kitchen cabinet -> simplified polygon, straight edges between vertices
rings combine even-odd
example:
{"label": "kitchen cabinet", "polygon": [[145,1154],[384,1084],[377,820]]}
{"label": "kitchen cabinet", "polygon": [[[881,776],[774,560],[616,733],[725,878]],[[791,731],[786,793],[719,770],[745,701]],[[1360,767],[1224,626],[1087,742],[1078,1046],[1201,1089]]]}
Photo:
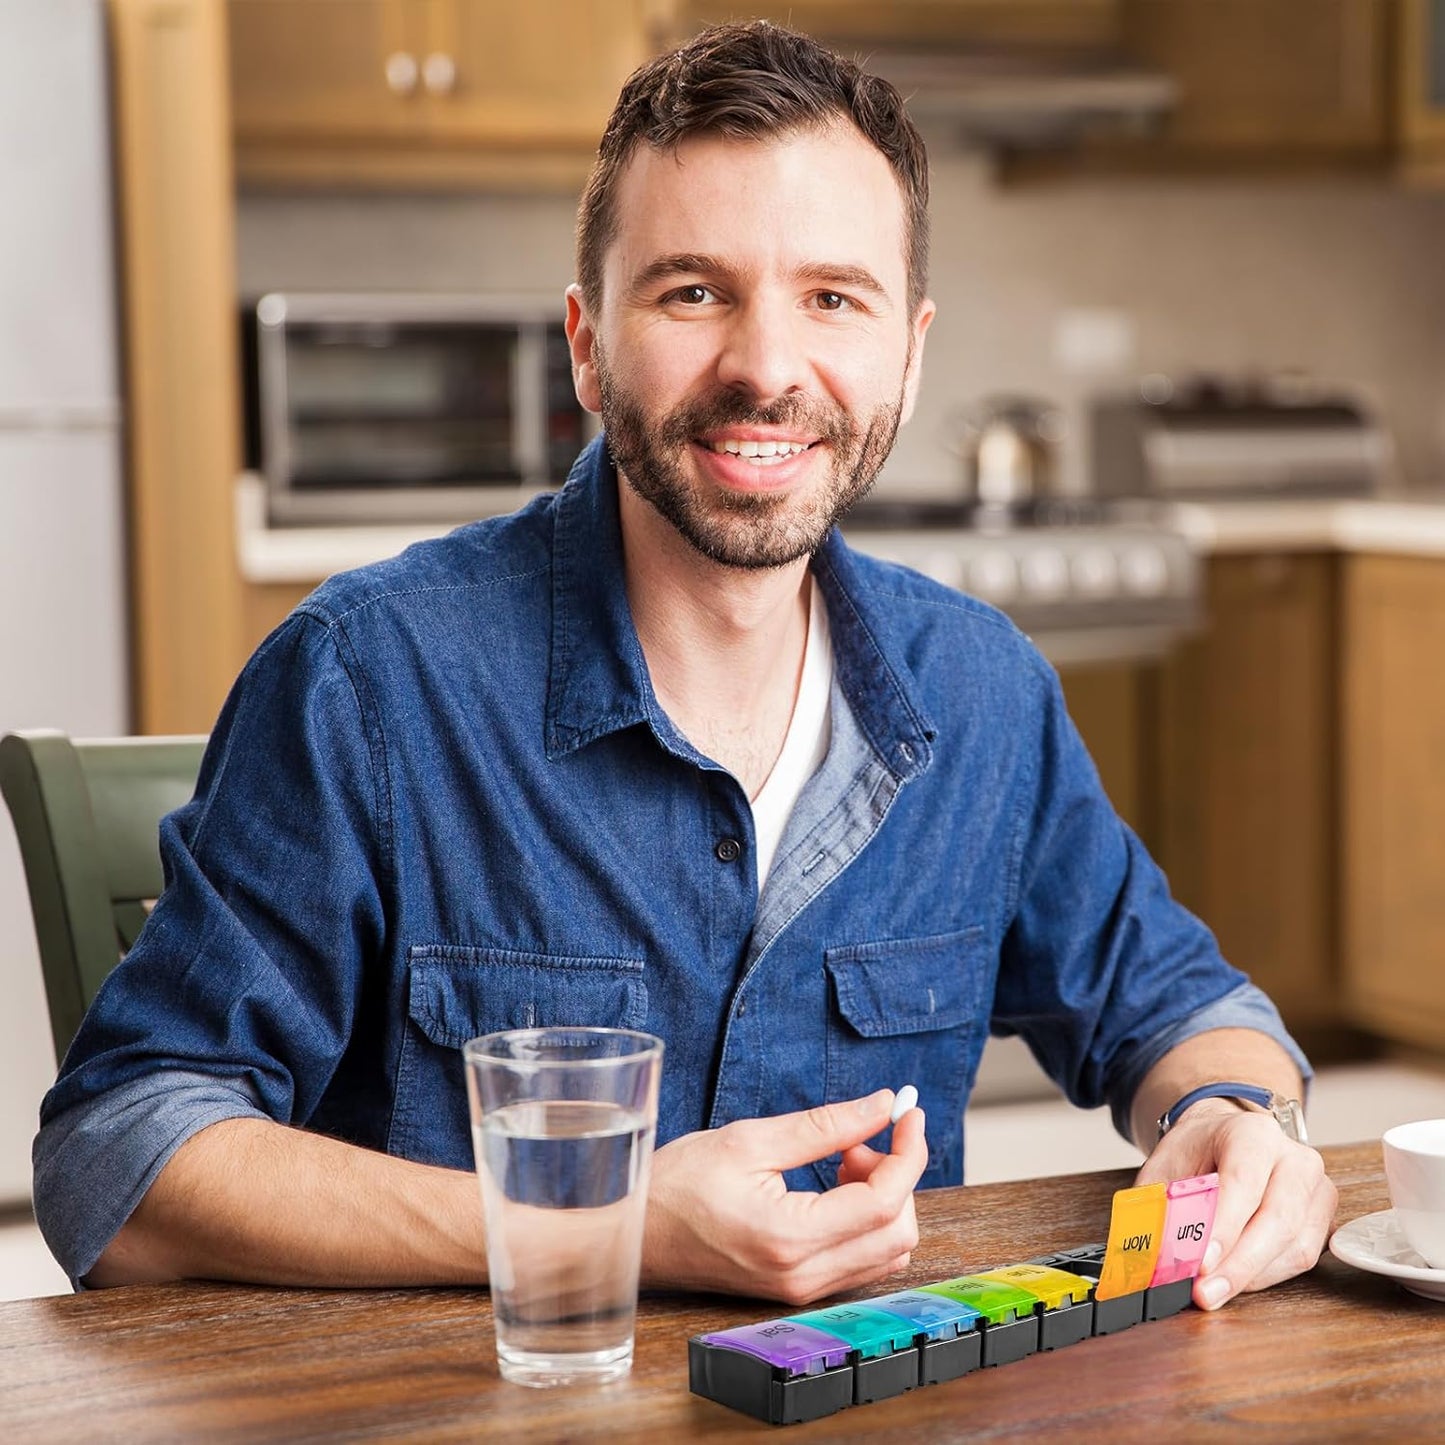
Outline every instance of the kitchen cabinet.
{"label": "kitchen cabinet", "polygon": [[1368,1027],[1402,1043],[1445,1049],[1445,764],[1445,678],[1439,665],[1445,654],[1445,559],[1364,555],[1348,558],[1344,571],[1343,704],[1343,967],[1347,1000],[1354,1016]]}
{"label": "kitchen cabinet", "polygon": [[123,319],[135,723],[140,733],[194,733],[209,730],[241,661],[241,585],[232,520],[234,480],[240,461],[239,382],[236,340],[233,187],[224,83],[225,41],[221,10],[210,0],[111,0],[109,8]]}
{"label": "kitchen cabinet", "polygon": [[1168,77],[1178,88],[1178,103],[1161,121],[1126,132],[1115,129],[1084,139],[1070,149],[1005,153],[999,157],[999,176],[1008,181],[1049,180],[1058,176],[1382,169],[1392,160],[1394,141],[1394,0],[1122,0],[1114,50],[1139,70]]}
{"label": "kitchen cabinet", "polygon": [[525,188],[576,187],[584,177],[621,83],[654,49],[671,9],[671,0],[534,0],[522,6],[492,0],[227,0],[231,87],[238,176],[246,183],[494,185]]}
{"label": "kitchen cabinet", "polygon": [[1153,747],[1152,702],[1154,691],[1152,666],[1128,662],[1060,667],[1059,675],[1069,713],[1094,762],[1106,792],[1120,816],[1152,851],[1155,845],[1156,824],[1148,763]]}
{"label": "kitchen cabinet", "polygon": [[[420,106],[413,103],[419,80],[414,45],[408,41],[407,8],[389,0],[227,0],[233,124],[241,148],[308,140],[398,142],[414,135],[423,116]],[[412,66],[411,85],[406,87],[406,65]]]}
{"label": "kitchen cabinet", "polygon": [[1182,97],[1162,136],[1150,148],[1169,161],[1380,160],[1389,143],[1389,0],[1124,0],[1122,38],[1125,49],[1139,62],[1165,71],[1179,83]]}
{"label": "kitchen cabinet", "polygon": [[1402,0],[1398,68],[1398,122],[1402,169],[1407,178],[1445,185],[1445,0]]}
{"label": "kitchen cabinet", "polygon": [[1207,625],[1158,668],[1153,783],[1157,855],[1178,898],[1212,927],[1226,956],[1274,998],[1289,1025],[1306,1038],[1320,1037],[1340,1022],[1335,916],[1336,559],[1323,553],[1214,556],[1207,565]]}
{"label": "kitchen cabinet", "polygon": [[1121,0],[892,0],[793,0],[789,3],[738,4],[735,0],[679,0],[676,29],[688,35],[704,25],[762,17],[845,46],[847,42],[920,43],[967,43],[981,46],[1102,47],[1116,40]]}

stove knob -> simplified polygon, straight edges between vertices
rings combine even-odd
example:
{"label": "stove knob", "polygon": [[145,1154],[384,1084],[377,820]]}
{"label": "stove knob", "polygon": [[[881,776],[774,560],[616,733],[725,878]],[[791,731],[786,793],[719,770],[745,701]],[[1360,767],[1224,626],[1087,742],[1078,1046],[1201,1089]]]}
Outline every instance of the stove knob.
{"label": "stove knob", "polygon": [[968,589],[984,600],[1001,604],[1008,601],[1017,593],[1019,578],[1013,558],[1005,551],[986,551],[972,559],[968,571]]}
{"label": "stove knob", "polygon": [[1130,546],[1122,555],[1119,566],[1125,588],[1131,593],[1141,596],[1161,596],[1167,591],[1170,580],[1168,564],[1163,552],[1157,546],[1141,543]]}
{"label": "stove knob", "polygon": [[1107,596],[1116,591],[1118,584],[1118,568],[1113,553],[1102,546],[1082,548],[1072,560],[1071,573],[1075,587],[1083,595],[1096,598]]}
{"label": "stove knob", "polygon": [[1040,548],[1025,555],[1019,564],[1024,592],[1034,599],[1051,600],[1064,596],[1069,588],[1069,571],[1067,561],[1063,553],[1053,548]]}

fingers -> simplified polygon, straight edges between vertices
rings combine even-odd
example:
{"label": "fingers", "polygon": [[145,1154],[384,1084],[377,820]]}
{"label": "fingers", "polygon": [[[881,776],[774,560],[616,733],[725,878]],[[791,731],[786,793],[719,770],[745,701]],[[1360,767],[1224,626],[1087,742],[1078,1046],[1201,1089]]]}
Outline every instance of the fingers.
{"label": "fingers", "polygon": [[866,1234],[809,1254],[790,1269],[779,1271],[764,1292],[791,1303],[802,1303],[858,1288],[887,1277],[906,1267],[919,1240],[916,1217],[911,1197],[898,1216],[883,1226]]}
{"label": "fingers", "polygon": [[844,1180],[834,1189],[822,1195],[800,1194],[788,1195],[789,1201],[804,1216],[808,1230],[824,1249],[887,1227],[906,1207],[911,1210],[913,1190],[927,1165],[928,1156],[924,1133],[925,1120],[922,1111],[914,1108],[893,1129],[892,1152],[879,1156],[865,1179]]}
{"label": "fingers", "polygon": [[865,1144],[860,1144],[843,1151],[837,1174],[836,1183],[840,1185],[853,1182],[860,1182],[868,1178],[881,1160],[886,1156]]}
{"label": "fingers", "polygon": [[1225,1109],[1211,1110],[1209,1100],[1188,1115],[1153,1151],[1136,1177],[1140,1185],[1218,1171],[1219,1192],[1211,1239],[1193,1295],[1200,1308],[1215,1309],[1240,1292],[1262,1289],[1309,1269],[1317,1262],[1333,1220],[1338,1196],[1317,1152],[1286,1138],[1268,1115]]}
{"label": "fingers", "polygon": [[[868,1099],[773,1119],[744,1121],[675,1140],[654,1155],[643,1260],[649,1282],[712,1288],[803,1302],[875,1282],[905,1265],[918,1237],[912,1191],[928,1162],[922,1111],[910,1110],[893,1129],[891,1153],[881,1155],[861,1142],[886,1127],[892,1094],[884,1090]],[[812,1160],[834,1151],[838,1134],[856,1136],[843,1144],[845,1183],[826,1194],[787,1190],[781,1171],[785,1160]]]}
{"label": "fingers", "polygon": [[[1237,1166],[1231,1158],[1227,1172],[1222,1160],[1219,1211],[1229,1210],[1221,1233],[1216,1213],[1216,1234],[1211,1242],[1209,1268],[1196,1285],[1195,1298],[1202,1308],[1217,1308],[1238,1293],[1263,1289],[1311,1268],[1318,1259],[1334,1217],[1338,1195],[1316,1151],[1282,1138],[1277,1141],[1278,1154],[1269,1162],[1261,1190],[1259,1173],[1245,1173],[1251,1165],[1259,1167],[1259,1155],[1243,1156]],[[1239,1214],[1246,1215],[1242,1224],[1234,1222]]]}
{"label": "fingers", "polygon": [[748,1121],[732,1126],[750,1149],[756,1150],[759,1163],[779,1172],[810,1164],[860,1144],[887,1126],[894,1095],[892,1090],[882,1089],[864,1098],[819,1106],[795,1113]]}
{"label": "fingers", "polygon": [[868,1179],[881,1161],[888,1157],[885,1153],[876,1150],[865,1144],[860,1144],[843,1151],[836,1180],[837,1185],[855,1182],[860,1182]]}
{"label": "fingers", "polygon": [[900,1204],[911,1195],[927,1165],[928,1154],[925,1136],[925,1117],[922,1109],[915,1107],[907,1112],[893,1127],[891,1149],[888,1154],[880,1155],[866,1179],[860,1182],[876,1192],[881,1199],[896,1199]]}

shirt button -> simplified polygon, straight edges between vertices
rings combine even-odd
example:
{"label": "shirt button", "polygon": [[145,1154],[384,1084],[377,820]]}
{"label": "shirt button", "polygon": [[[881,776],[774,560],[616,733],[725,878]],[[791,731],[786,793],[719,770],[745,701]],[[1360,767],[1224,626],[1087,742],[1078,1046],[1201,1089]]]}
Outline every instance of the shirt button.
{"label": "shirt button", "polygon": [[742,850],[740,842],[734,837],[722,837],[716,844],[714,849],[715,855],[719,861],[726,863],[734,862],[740,857]]}

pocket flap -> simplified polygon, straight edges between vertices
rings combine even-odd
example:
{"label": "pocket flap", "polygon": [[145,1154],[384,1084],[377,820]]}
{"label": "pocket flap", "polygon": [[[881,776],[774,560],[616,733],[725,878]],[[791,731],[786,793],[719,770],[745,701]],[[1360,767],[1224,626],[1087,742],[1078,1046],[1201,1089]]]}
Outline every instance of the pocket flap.
{"label": "pocket flap", "polygon": [[487,948],[429,945],[411,949],[408,1014],[430,1041],[452,1049],[479,1035],[515,1028],[580,1026],[638,1028],[646,1021],[647,1003],[642,960],[610,957],[576,957]]}
{"label": "pocket flap", "polygon": [[880,1038],[953,1028],[979,1018],[992,969],[979,965],[986,940],[982,924],[956,932],[922,938],[876,942],[826,950],[824,964],[831,978],[839,1011],[858,1034],[866,1038]]}

